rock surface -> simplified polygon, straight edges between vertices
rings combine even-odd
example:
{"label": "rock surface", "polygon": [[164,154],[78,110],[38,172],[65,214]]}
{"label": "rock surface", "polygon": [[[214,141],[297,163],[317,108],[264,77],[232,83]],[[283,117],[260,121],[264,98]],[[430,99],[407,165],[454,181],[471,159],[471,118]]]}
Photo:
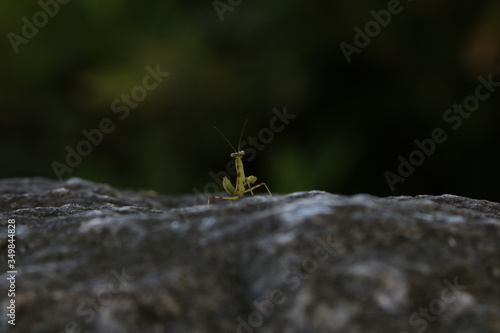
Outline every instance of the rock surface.
{"label": "rock surface", "polygon": [[15,220],[16,239],[15,326],[9,325],[7,316],[9,276],[4,268],[2,280],[0,331],[37,333],[84,332],[115,333],[212,332],[270,333],[275,332],[454,332],[500,332],[500,204],[450,195],[379,198],[367,195],[343,196],[317,191],[271,196],[257,196],[240,199],[231,205],[220,201],[210,207],[194,196],[164,197],[141,192],[123,191],[75,178],[62,182],[36,178],[0,180],[1,257],[8,258],[7,226],[9,218]]}

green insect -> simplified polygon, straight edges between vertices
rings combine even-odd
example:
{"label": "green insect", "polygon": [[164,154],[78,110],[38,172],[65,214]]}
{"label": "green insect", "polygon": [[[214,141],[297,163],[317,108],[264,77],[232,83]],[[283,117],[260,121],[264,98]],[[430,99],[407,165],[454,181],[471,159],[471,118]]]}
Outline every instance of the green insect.
{"label": "green insect", "polygon": [[210,199],[223,199],[232,201],[239,198],[243,197],[245,193],[250,192],[253,196],[253,190],[259,187],[264,186],[270,195],[272,195],[267,185],[263,182],[257,185],[252,185],[257,181],[257,177],[251,176],[246,177],[244,172],[244,168],[243,164],[242,159],[245,154],[245,150],[240,150],[240,146],[243,133],[247,120],[246,120],[244,124],[241,132],[237,150],[232,146],[230,142],[218,128],[214,126],[214,127],[231,147],[235,151],[229,155],[235,160],[235,164],[237,175],[236,182],[236,186],[233,185],[228,178],[224,176],[222,182],[224,188],[227,193],[231,195],[230,197],[210,196],[209,195],[207,204],[210,204]]}

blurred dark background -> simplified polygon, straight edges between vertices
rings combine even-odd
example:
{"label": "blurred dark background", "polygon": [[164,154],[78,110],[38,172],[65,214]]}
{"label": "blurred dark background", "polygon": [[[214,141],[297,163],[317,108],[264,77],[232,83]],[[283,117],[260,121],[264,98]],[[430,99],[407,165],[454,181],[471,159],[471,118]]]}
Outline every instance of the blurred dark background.
{"label": "blurred dark background", "polygon": [[[235,146],[246,118],[248,123],[243,137],[262,135],[267,141],[274,108],[296,116],[245,164],[247,174],[254,174],[267,183],[274,193],[316,189],[344,194],[365,193],[381,195],[453,194],[500,201],[500,158],[498,152],[500,116],[500,91],[495,91],[454,131],[443,119],[444,112],[475,92],[479,75],[500,82],[500,4],[497,0],[437,1],[433,0],[401,1],[401,13],[391,16],[391,22],[374,33],[369,45],[352,54],[349,64],[340,47],[342,41],[354,46],[355,26],[364,31],[367,23],[374,20],[371,11],[387,10],[388,1],[343,1],[325,2],[238,0],[216,2],[219,14],[211,0],[189,3],[178,1],[70,1],[64,4],[49,0],[1,3],[0,24],[3,37],[1,49],[0,178],[39,176],[57,178],[54,165],[64,165],[71,170],[59,171],[62,178],[79,177],[123,188],[154,190],[162,194],[177,194],[212,191],[214,179],[208,174],[225,170],[232,150],[211,126],[217,125]],[[406,158],[417,148],[413,140],[429,138],[434,128],[442,128],[448,137],[402,182],[397,182],[392,192],[384,176],[387,171],[398,174],[399,154]],[[111,119],[113,128],[74,168],[66,164],[67,146],[76,150],[80,141],[87,140],[81,131],[97,129],[103,118]],[[140,94],[148,66],[170,74],[144,97]],[[113,112],[113,101],[119,100],[115,107],[127,105],[120,98],[132,91],[142,98],[123,120],[126,111]]]}

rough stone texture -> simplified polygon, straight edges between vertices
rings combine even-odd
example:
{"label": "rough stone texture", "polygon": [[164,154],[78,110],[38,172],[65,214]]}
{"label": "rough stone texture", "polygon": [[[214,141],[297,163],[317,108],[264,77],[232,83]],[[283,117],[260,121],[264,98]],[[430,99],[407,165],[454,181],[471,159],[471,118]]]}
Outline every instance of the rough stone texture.
{"label": "rough stone texture", "polygon": [[145,192],[122,191],[76,178],[61,182],[35,178],[0,180],[0,220],[3,231],[0,235],[2,263],[7,257],[7,219],[16,219],[16,327],[7,324],[7,273],[3,270],[0,332],[131,332],[159,333],[166,332],[409,332],[500,332],[500,204],[450,195],[379,198],[367,195],[341,196],[318,191],[244,198],[233,203],[221,202],[208,206],[193,196],[163,197]]}

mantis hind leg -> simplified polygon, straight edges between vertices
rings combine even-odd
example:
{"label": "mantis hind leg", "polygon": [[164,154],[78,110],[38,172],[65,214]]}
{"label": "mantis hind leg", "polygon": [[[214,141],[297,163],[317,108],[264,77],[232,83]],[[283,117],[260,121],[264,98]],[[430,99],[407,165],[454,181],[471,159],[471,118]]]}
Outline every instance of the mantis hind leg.
{"label": "mantis hind leg", "polygon": [[210,200],[213,199],[219,199],[230,200],[231,204],[232,202],[232,201],[239,198],[238,196],[229,197],[213,196],[209,196],[208,198],[207,205],[210,204]]}
{"label": "mantis hind leg", "polygon": [[259,187],[264,186],[271,197],[272,195],[272,194],[266,184],[266,183],[262,182],[264,183],[261,183],[250,188],[244,191],[244,193],[250,192],[253,196],[253,190]]}

